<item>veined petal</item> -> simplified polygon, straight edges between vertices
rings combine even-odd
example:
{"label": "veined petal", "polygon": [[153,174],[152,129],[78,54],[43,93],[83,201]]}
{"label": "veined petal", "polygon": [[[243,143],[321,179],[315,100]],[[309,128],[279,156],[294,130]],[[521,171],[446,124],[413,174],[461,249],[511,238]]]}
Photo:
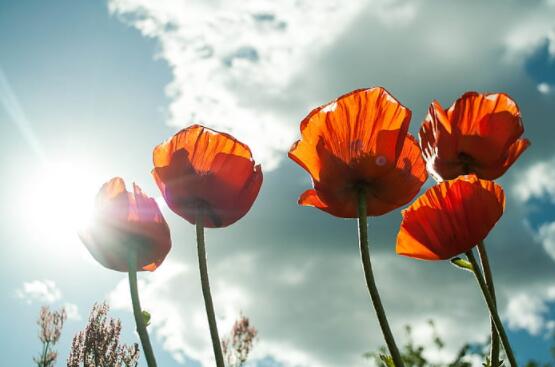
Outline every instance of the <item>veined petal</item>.
{"label": "veined petal", "polygon": [[162,167],[170,165],[173,155],[178,151],[182,149],[186,151],[191,164],[197,173],[209,172],[215,157],[219,154],[226,154],[233,155],[247,159],[252,159],[252,155],[250,149],[247,145],[240,142],[230,135],[207,128],[200,125],[193,125],[178,132],[172,137],[156,147],[153,152],[153,161],[155,167]]}
{"label": "veined petal", "polygon": [[[334,101],[313,110],[301,123],[301,132],[302,138],[289,150],[289,157],[295,161],[309,172],[315,181],[320,181],[321,162],[316,149],[318,144],[322,143],[329,152],[344,163],[348,164],[362,156],[370,154],[377,156],[382,156],[389,162],[395,162],[402,148],[402,142],[407,131],[411,115],[411,111],[402,105],[384,89],[380,87],[356,90],[340,97]],[[380,138],[383,131],[390,131],[390,136],[386,141]]]}
{"label": "veined petal", "polygon": [[169,207],[176,213],[194,225],[199,215],[203,214],[203,222],[206,227],[222,227],[233,223],[245,215],[252,205],[258,193],[262,180],[261,166],[256,166],[248,146],[238,141],[230,135],[214,131],[198,125],[194,125],[179,132],[171,138],[154,149],[153,155],[154,167],[152,174]]}
{"label": "veined petal", "polygon": [[438,103],[434,101],[420,131],[421,144],[429,171],[439,180],[452,179],[463,174],[476,173],[480,178],[495,179],[502,175],[523,151],[519,149],[519,155],[512,151],[512,147],[524,131],[518,106],[508,95],[503,93],[485,94],[474,92],[467,92],[453,103],[446,113],[443,113]]}
{"label": "veined petal", "polygon": [[412,137],[407,137],[407,133],[411,112],[380,86],[372,89],[356,90],[312,111],[301,123],[302,138],[294,144],[289,153],[289,157],[310,173],[315,189],[304,192],[299,202],[302,205],[314,206],[335,216],[353,218],[358,216],[357,209],[358,194],[362,188],[366,192],[367,215],[382,215],[406,203],[416,195],[427,176],[420,149]]}
{"label": "veined petal", "polygon": [[491,181],[481,180],[474,175],[459,178],[454,180],[442,182],[428,190],[403,212],[403,219],[397,239],[397,254],[428,260],[448,259],[469,250],[486,237],[503,213],[505,202],[504,192],[500,186]]}
{"label": "veined petal", "polygon": [[149,270],[154,269],[162,263],[171,248],[171,241],[169,228],[155,200],[145,195],[139,187],[134,184],[132,193],[128,192],[125,186],[125,182],[120,178],[114,178],[103,185],[97,197],[95,220],[85,229],[79,233],[80,238],[94,258],[102,265],[110,269],[128,272],[128,259],[131,252],[135,252],[137,256],[137,266],[139,270]]}

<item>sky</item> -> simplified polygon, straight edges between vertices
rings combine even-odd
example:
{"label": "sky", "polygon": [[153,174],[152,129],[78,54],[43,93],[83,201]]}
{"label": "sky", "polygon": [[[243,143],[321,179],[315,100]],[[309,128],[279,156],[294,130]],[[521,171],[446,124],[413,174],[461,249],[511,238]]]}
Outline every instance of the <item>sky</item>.
{"label": "sky", "polygon": [[[287,158],[287,150],[299,136],[299,123],[311,109],[355,89],[382,85],[413,112],[410,131],[416,133],[431,101],[437,99],[445,108],[467,90],[510,93],[520,107],[530,148],[500,180],[507,194],[507,211],[486,240],[495,278],[500,310],[518,359],[549,360],[550,334],[555,327],[555,128],[555,0],[516,1],[366,0],[362,1],[254,0],[115,0],[97,1],[73,0],[0,0],[0,154],[4,156],[0,190],[0,256],[4,260],[0,272],[0,323],[5,331],[0,339],[7,365],[28,365],[40,349],[35,322],[41,305],[67,308],[69,315],[58,349],[60,366],[64,365],[72,336],[82,329],[94,302],[109,301],[112,316],[122,319],[125,342],[136,342],[125,274],[101,268],[91,257],[75,235],[102,184],[115,175],[138,183],[150,196],[160,196],[150,174],[152,147],[194,122],[231,133],[252,147],[255,160],[263,164],[264,184],[252,210],[234,226],[206,231],[208,264],[219,329],[224,336],[242,311],[260,332],[250,366],[304,366],[309,367],[370,366],[361,355],[383,344],[363,280],[357,245],[356,221],[338,219],[312,208],[298,207],[297,196],[311,185],[304,171]],[[432,336],[426,322],[432,318],[448,346],[441,351],[430,349],[430,358],[447,359],[466,341],[485,341],[489,328],[487,311],[471,276],[445,263],[424,262],[396,256],[393,247],[402,214],[397,210],[381,217],[369,218],[369,232],[376,279],[393,331],[401,344],[404,340],[404,326],[410,323],[416,340],[428,344]],[[139,274],[142,304],[152,315],[150,332],[160,366],[211,366],[212,353],[197,270],[193,227],[161,205],[172,231],[173,248],[163,265],[155,272]]]}

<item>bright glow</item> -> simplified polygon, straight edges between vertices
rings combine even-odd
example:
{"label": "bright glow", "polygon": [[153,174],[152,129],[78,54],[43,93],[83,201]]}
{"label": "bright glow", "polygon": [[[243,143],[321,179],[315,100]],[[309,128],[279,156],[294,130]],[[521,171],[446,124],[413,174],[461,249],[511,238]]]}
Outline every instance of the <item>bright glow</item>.
{"label": "bright glow", "polygon": [[51,162],[41,167],[26,178],[21,187],[19,198],[20,202],[18,206],[22,223],[33,236],[39,237],[40,242],[59,245],[74,244],[77,239],[77,232],[87,224],[91,217],[94,204],[94,198],[103,180],[95,174],[91,166],[82,162],[64,162]]}

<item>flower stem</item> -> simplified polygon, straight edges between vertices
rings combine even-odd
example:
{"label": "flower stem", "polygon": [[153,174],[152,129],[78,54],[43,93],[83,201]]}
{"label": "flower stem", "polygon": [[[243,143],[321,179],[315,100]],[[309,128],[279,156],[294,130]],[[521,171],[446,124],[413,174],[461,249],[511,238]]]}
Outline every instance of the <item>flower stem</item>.
{"label": "flower stem", "polygon": [[208,275],[206,257],[203,217],[202,210],[198,210],[201,212],[197,215],[196,222],[196,226],[197,246],[199,266],[201,280],[201,284],[210,331],[213,348],[217,367],[223,367],[225,366],[217,327],[213,303],[211,295]]}
{"label": "flower stem", "polygon": [[470,251],[466,252],[466,255],[473,268],[473,272],[479,285],[490,312],[491,318],[494,323],[510,363],[512,367],[517,367],[518,365],[514,356],[512,349],[496,308],[495,303],[489,291],[483,276],[479,268],[475,257],[471,249]]}
{"label": "flower stem", "polygon": [[389,326],[386,316],[375,282],[372,269],[369,251],[367,225],[367,218],[366,197],[364,188],[360,188],[358,195],[358,223],[360,250],[363,268],[368,289],[373,305],[389,351],[392,357],[395,367],[403,367],[404,365],[400,354]]}
{"label": "flower stem", "polygon": [[140,303],[137,284],[137,253],[134,251],[130,251],[128,262],[128,270],[130,290],[132,302],[134,316],[136,324],[136,328],[143,348],[143,350],[148,367],[156,367],[157,365],[146,327],[145,322]]}
{"label": "flower stem", "polygon": [[[480,241],[477,246],[478,250],[481,267],[482,268],[486,284],[488,287],[494,306],[497,307],[496,302],[496,298],[492,274],[486,249],[483,241]],[[491,325],[491,341],[490,362],[493,367],[499,367],[499,349],[500,345],[499,336],[496,330],[495,325],[492,317],[490,321]]]}

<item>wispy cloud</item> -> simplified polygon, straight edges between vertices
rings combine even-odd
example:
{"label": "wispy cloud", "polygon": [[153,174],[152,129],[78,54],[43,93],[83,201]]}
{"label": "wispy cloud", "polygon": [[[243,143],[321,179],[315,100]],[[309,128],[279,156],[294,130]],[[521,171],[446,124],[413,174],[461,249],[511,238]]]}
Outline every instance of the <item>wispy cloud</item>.
{"label": "wispy cloud", "polygon": [[523,294],[510,298],[506,311],[505,316],[511,329],[517,330],[522,329],[527,331],[532,335],[537,335],[542,332],[546,324],[546,315],[548,311],[548,308],[543,299],[539,297],[531,297],[530,295]]}
{"label": "wispy cloud", "polygon": [[215,128],[231,132],[252,146],[257,160],[262,161],[266,169],[273,169],[293,140],[296,132],[295,119],[282,107],[295,105],[300,96],[294,85],[296,78],[307,70],[312,61],[321,57],[321,51],[330,46],[362,8],[371,3],[375,6],[376,12],[373,20],[397,26],[412,19],[415,11],[411,4],[385,0],[347,2],[334,0],[322,1],[272,1],[246,0],[195,2],[169,1],[109,0],[109,9],[140,30],[145,36],[158,39],[160,46],[159,56],[167,61],[173,73],[173,80],[166,90],[171,99],[169,124],[180,128],[193,122],[201,122]]}
{"label": "wispy cloud", "polygon": [[78,321],[82,320],[82,317],[80,313],[79,308],[76,304],[68,302],[63,303],[63,308],[65,309],[67,317],[70,320]]}
{"label": "wispy cloud", "polygon": [[525,202],[534,199],[547,199],[554,203],[555,203],[555,158],[544,160],[536,162],[526,169],[519,177],[514,186],[514,192],[520,201]]}
{"label": "wispy cloud", "polygon": [[[420,69],[437,71],[438,80],[445,80],[442,70],[450,68],[486,80],[495,76],[484,67],[468,70],[468,65],[485,65],[493,57],[507,60],[518,68],[539,47],[547,41],[551,55],[555,55],[553,17],[555,9],[549,2],[539,3],[535,7],[498,1],[478,6],[457,4],[456,12],[451,6],[434,1],[372,0],[348,2],[334,0],[320,1],[272,1],[268,0],[188,1],[108,0],[109,10],[142,32],[144,36],[158,40],[160,48],[157,56],[168,62],[174,78],[165,91],[171,99],[168,124],[180,128],[197,121],[232,133],[252,146],[256,158],[268,169],[275,168],[286,150],[295,139],[298,121],[308,109],[328,100],[315,100],[315,89],[326,79],[357,73],[359,64],[383,73],[399,76],[396,66],[410,60],[410,69],[414,72],[404,83],[432,82]],[[321,75],[331,53],[332,58],[344,57],[344,63],[330,74]],[[362,38],[354,53],[348,42],[338,46],[337,41],[346,37],[349,31],[348,39]],[[360,20],[364,20],[367,34],[359,34],[349,27]],[[398,38],[398,30],[404,30],[404,37],[410,34],[411,44],[405,45]],[[472,16],[474,26],[469,30],[467,21]],[[422,61],[423,52],[429,56]],[[543,85],[538,91],[545,93]],[[365,80],[359,75],[356,80]]]}
{"label": "wispy cloud", "polygon": [[[20,288],[16,289],[15,294],[17,298],[22,300],[28,304],[39,304],[43,305],[47,304],[50,305],[56,303],[60,303],[63,299],[61,291],[54,281],[44,279],[46,280],[36,280],[23,283]],[[76,304],[68,302],[63,302],[62,306],[66,311],[68,319],[78,321],[82,319],[78,306]]]}
{"label": "wispy cloud", "polygon": [[60,290],[57,286],[54,281],[50,280],[36,280],[29,282],[24,282],[20,288],[16,290],[16,297],[23,300],[27,303],[30,304],[35,302],[51,304],[61,299],[62,294]]}

